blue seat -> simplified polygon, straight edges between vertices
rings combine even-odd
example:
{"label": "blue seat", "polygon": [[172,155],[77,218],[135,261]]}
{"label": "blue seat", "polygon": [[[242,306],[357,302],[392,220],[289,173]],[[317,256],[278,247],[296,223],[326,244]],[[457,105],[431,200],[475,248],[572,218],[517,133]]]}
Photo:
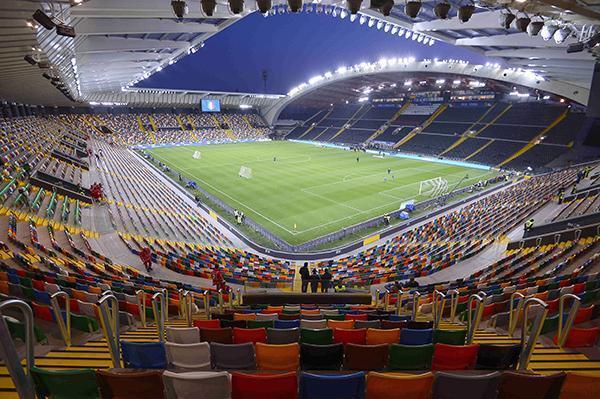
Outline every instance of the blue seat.
{"label": "blue seat", "polygon": [[296,319],[298,320],[274,320],[273,327],[274,328],[280,329],[299,328],[300,326],[300,320]]}
{"label": "blue seat", "polygon": [[413,329],[405,328],[401,330],[400,339],[400,344],[405,345],[424,345],[429,344],[433,342],[433,329]]}
{"label": "blue seat", "polygon": [[16,274],[12,274],[10,273],[6,276],[8,276],[8,281],[13,284],[20,284],[20,277]]}
{"label": "blue seat", "polygon": [[126,368],[155,369],[163,369],[167,368],[166,352],[164,343],[160,342],[141,343],[133,342],[121,341],[121,345],[124,364]]}
{"label": "blue seat", "polygon": [[392,321],[409,321],[411,318],[411,316],[405,316],[393,315],[393,314],[389,316],[389,320]]}
{"label": "blue seat", "polygon": [[40,304],[51,305],[50,294],[44,291],[39,291],[35,289],[33,290],[34,298],[35,302],[42,303]]}
{"label": "blue seat", "polygon": [[364,399],[365,387],[365,376],[364,372],[360,372],[343,375],[319,375],[302,372],[300,378],[299,394],[298,399]]}

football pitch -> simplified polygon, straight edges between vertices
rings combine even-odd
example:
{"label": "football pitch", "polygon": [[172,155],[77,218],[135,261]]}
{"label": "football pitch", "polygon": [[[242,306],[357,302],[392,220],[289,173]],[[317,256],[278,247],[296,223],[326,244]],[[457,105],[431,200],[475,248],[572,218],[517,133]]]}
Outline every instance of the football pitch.
{"label": "football pitch", "polygon": [[[186,178],[196,181],[199,186],[245,214],[267,229],[292,245],[297,245],[318,237],[398,209],[401,203],[413,199],[418,202],[429,198],[418,195],[420,182],[442,176],[448,181],[448,186],[451,190],[466,174],[470,177],[461,184],[467,185],[492,176],[496,172],[413,159],[392,157],[379,158],[372,154],[300,143],[279,141],[199,146],[164,147],[147,150],[155,157]],[[243,178],[239,175],[241,165],[251,169],[252,178]],[[192,158],[195,151],[201,151],[201,159]]]}

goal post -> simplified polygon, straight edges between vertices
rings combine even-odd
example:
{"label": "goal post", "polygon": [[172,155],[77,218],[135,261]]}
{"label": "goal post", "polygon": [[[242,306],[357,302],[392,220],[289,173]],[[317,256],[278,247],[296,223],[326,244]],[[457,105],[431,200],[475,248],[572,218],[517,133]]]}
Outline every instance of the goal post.
{"label": "goal post", "polygon": [[445,194],[448,190],[448,181],[441,177],[435,177],[437,178],[421,181],[419,187],[419,195],[431,197],[439,196]]}
{"label": "goal post", "polygon": [[193,159],[201,159],[201,152],[199,151],[194,151],[193,155]]}
{"label": "goal post", "polygon": [[248,167],[244,166],[241,166],[239,172],[239,176],[245,178],[249,179],[252,178],[252,169]]}

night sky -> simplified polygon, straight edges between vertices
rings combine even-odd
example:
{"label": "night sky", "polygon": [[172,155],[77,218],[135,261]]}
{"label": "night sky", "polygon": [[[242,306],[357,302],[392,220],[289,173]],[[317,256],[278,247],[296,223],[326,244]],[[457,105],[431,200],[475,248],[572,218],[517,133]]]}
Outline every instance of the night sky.
{"label": "night sky", "polygon": [[[208,40],[203,48],[155,74],[137,85],[141,87],[284,94],[292,88],[314,76],[345,66],[353,65],[362,62],[374,62],[382,58],[400,57],[431,58],[446,58],[465,59],[475,63],[484,63],[488,60],[483,55],[438,41],[431,47],[387,33],[374,27],[369,28],[367,24],[360,25],[358,18],[352,23],[349,17],[342,19],[323,14],[308,13],[276,15],[266,18],[258,13],[253,13]],[[262,71],[267,70],[267,86],[265,91]]]}

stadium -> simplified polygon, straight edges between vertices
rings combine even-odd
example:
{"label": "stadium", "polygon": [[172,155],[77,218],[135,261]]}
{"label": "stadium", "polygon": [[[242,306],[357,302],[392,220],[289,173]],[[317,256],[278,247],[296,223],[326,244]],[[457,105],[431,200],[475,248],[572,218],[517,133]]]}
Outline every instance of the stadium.
{"label": "stadium", "polygon": [[600,9],[597,1],[545,0],[255,0],[1,0],[0,7],[0,399],[162,398],[251,399],[597,399],[600,395]]}

